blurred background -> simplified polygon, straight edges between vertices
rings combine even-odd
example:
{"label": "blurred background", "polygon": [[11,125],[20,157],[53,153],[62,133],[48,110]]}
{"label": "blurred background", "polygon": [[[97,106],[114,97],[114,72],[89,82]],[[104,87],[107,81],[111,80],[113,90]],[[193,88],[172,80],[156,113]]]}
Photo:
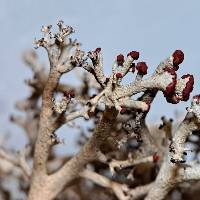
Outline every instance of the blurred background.
{"label": "blurred background", "polygon": [[[101,46],[104,59],[104,68],[107,74],[111,71],[111,67],[116,55],[120,53],[126,54],[132,50],[136,50],[140,52],[140,60],[144,60],[148,64],[150,73],[152,73],[156,66],[176,49],[180,49],[184,51],[185,55],[185,59],[178,72],[179,76],[189,73],[194,74],[195,80],[195,87],[192,94],[200,93],[200,58],[199,60],[200,48],[199,42],[200,32],[199,24],[200,18],[200,2],[193,0],[173,0],[163,1],[157,0],[151,1],[139,0],[103,0],[99,1],[91,0],[72,0],[74,1],[61,0],[57,1],[53,0],[0,0],[0,59],[1,63],[0,84],[0,134],[5,134],[10,133],[10,138],[8,145],[15,145],[16,149],[20,149],[22,145],[26,144],[26,139],[21,129],[9,121],[9,115],[16,112],[14,105],[17,100],[25,98],[30,92],[29,88],[25,85],[23,80],[32,77],[30,70],[24,64],[22,60],[22,53],[26,50],[34,47],[33,42],[35,37],[40,38],[41,34],[40,32],[41,26],[50,24],[55,25],[58,19],[62,19],[66,24],[72,26],[76,31],[73,37],[78,39],[82,44],[82,49],[87,52]],[[162,94],[159,94],[154,103],[148,116],[148,121],[158,121],[162,115],[173,117],[175,112],[185,112],[185,108],[189,103],[182,102],[177,105],[169,104],[166,102]],[[73,142],[77,135],[70,128],[66,127],[61,131],[60,137],[65,139],[65,144],[61,147],[60,152],[74,152]],[[47,58],[44,49],[37,49],[41,62],[48,64]],[[71,82],[75,80],[68,76],[64,77],[66,82]]]}

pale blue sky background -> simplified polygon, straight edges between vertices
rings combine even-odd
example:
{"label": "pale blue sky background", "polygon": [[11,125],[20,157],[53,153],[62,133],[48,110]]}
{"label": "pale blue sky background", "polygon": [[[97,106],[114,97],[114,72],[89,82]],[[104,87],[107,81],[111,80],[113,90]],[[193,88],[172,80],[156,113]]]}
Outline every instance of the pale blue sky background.
{"label": "pale blue sky background", "polygon": [[[82,48],[86,51],[92,50],[97,47],[101,46],[104,57],[105,70],[108,74],[115,56],[120,53],[126,53],[132,50],[137,50],[141,52],[141,60],[145,60],[149,66],[149,71],[152,72],[160,61],[169,55],[176,49],[182,49],[185,53],[185,60],[179,71],[179,75],[190,73],[194,74],[195,78],[195,88],[193,94],[200,93],[200,7],[200,1],[196,0],[169,0],[165,1],[157,0],[103,0],[99,1],[91,0],[74,0],[72,1],[62,0],[0,0],[0,59],[1,63],[0,84],[0,133],[8,131],[12,132],[12,142],[18,143],[18,138],[22,138],[20,144],[27,141],[21,136],[22,131],[17,126],[9,124],[8,119],[9,114],[15,112],[13,103],[17,100],[25,97],[29,91],[22,81],[31,76],[30,72],[23,64],[21,60],[21,53],[25,50],[33,47],[33,39],[40,36],[40,29],[42,25],[49,24],[56,24],[57,19],[63,19],[66,24],[73,26],[76,31],[74,35],[83,45]],[[178,105],[171,105],[166,102],[162,95],[159,95],[152,107],[149,118],[153,120],[157,119],[162,115],[173,116],[175,109],[183,111],[188,103],[181,103]],[[42,60],[46,61],[43,50],[38,50]],[[70,143],[76,135],[73,132],[67,141]]]}

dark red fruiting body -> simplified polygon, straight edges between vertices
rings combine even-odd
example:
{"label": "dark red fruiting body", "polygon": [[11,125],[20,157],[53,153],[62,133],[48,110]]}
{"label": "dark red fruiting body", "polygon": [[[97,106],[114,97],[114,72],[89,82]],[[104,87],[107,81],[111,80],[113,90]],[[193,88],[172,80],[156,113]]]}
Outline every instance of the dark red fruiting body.
{"label": "dark red fruiting body", "polygon": [[158,154],[156,153],[154,153],[153,156],[153,161],[154,163],[158,162],[160,158]]}
{"label": "dark red fruiting body", "polygon": [[137,60],[139,57],[139,52],[135,51],[132,51],[128,53],[127,56],[131,56],[134,60]]}
{"label": "dark red fruiting body", "polygon": [[179,66],[178,65],[174,65],[173,68],[176,72],[179,68]]}
{"label": "dark red fruiting body", "polygon": [[124,56],[121,54],[120,53],[117,57],[117,62],[118,66],[122,66],[124,62]]}
{"label": "dark red fruiting body", "polygon": [[164,96],[170,98],[168,97],[174,93],[174,92],[177,81],[176,79],[177,77],[176,73],[174,69],[169,67],[165,67],[163,70],[169,73],[173,76],[172,78],[172,82],[167,86],[165,91],[164,92]]}
{"label": "dark red fruiting body", "polygon": [[127,108],[122,107],[120,111],[120,114],[125,114],[127,110],[125,109]]}
{"label": "dark red fruiting body", "polygon": [[173,82],[169,84],[166,88],[165,93],[164,91],[165,95],[166,96],[167,96],[173,93],[174,92],[177,81],[176,79],[173,79]]}
{"label": "dark red fruiting body", "polygon": [[173,52],[175,53],[172,54],[173,58],[173,65],[177,66],[183,62],[184,58],[184,54],[181,50],[177,50]]}
{"label": "dark red fruiting body", "polygon": [[184,75],[180,78],[184,79],[189,78],[189,80],[186,84],[186,86],[182,92],[182,99],[183,101],[187,101],[189,98],[191,91],[192,93],[194,83],[194,79],[193,75],[187,74],[188,75]]}
{"label": "dark red fruiting body", "polygon": [[62,94],[67,98],[69,98],[70,97],[69,92],[66,91]]}
{"label": "dark red fruiting body", "polygon": [[137,69],[139,74],[144,75],[148,74],[147,73],[148,66],[147,66],[145,62],[138,62],[136,66],[136,70]]}
{"label": "dark red fruiting body", "polygon": [[118,79],[123,77],[121,73],[117,73],[116,76],[117,80]]}
{"label": "dark red fruiting body", "polygon": [[96,48],[95,52],[100,53],[101,49],[102,48]]}

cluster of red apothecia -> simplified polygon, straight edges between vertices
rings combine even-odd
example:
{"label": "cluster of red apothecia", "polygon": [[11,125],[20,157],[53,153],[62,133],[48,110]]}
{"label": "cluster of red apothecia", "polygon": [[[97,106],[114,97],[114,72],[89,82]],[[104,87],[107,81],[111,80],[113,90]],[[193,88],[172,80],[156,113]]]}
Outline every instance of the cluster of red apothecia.
{"label": "cluster of red apothecia", "polygon": [[[134,73],[136,68],[138,70],[138,74],[145,75],[147,74],[147,71],[148,67],[145,62],[138,62],[136,66],[135,67],[135,63],[132,63],[130,68],[133,73]],[[138,60],[139,56],[139,52],[135,51],[132,51],[128,53],[127,56],[131,56],[133,59],[134,60]],[[118,66],[123,66],[124,60],[124,56],[121,54],[120,53],[117,57],[116,61],[117,61]],[[119,72],[120,73],[116,73],[116,78],[118,79],[123,77],[123,75]]]}
{"label": "cluster of red apothecia", "polygon": [[156,153],[158,152],[155,152],[152,157],[153,157],[153,162],[155,163],[159,161],[160,160],[160,156]]}
{"label": "cluster of red apothecia", "polygon": [[98,57],[98,53],[102,52],[101,51],[101,48],[97,48],[93,51],[88,52],[88,56],[91,60],[93,64],[97,64],[96,63]]}
{"label": "cluster of red apothecia", "polygon": [[182,76],[181,79],[188,79],[186,83],[186,85],[182,92],[182,93],[181,97],[175,95],[175,89],[177,82],[177,77],[176,72],[179,68],[179,65],[183,62],[184,58],[184,54],[181,50],[177,50],[172,54],[173,60],[173,68],[169,67],[165,67],[164,70],[172,75],[172,82],[167,86],[165,91],[163,92],[166,99],[169,103],[176,104],[180,102],[178,101],[187,101],[189,98],[191,91],[192,93],[194,83],[194,79],[193,75],[187,74]]}
{"label": "cluster of red apothecia", "polygon": [[[182,92],[181,98],[175,94],[175,90],[177,82],[177,76],[176,72],[179,68],[179,65],[183,62],[184,58],[184,54],[181,50],[177,50],[172,54],[173,62],[173,68],[170,66],[166,66],[163,70],[167,72],[171,75],[172,75],[172,82],[167,86],[165,91],[163,91],[164,95],[166,98],[167,102],[174,104],[176,104],[180,101],[187,101],[189,98],[190,94],[193,89],[194,81],[194,79],[192,75],[188,74],[182,76],[181,79],[187,79],[186,85]],[[137,64],[133,63],[131,64],[130,71],[134,73],[136,69],[140,75],[146,75],[148,67],[146,63],[144,62],[138,62]],[[90,57],[91,57],[94,62],[97,58],[97,54],[101,52],[101,48],[96,48],[96,50],[91,53],[90,51]],[[139,56],[140,56],[139,52],[135,51],[132,51],[127,54],[127,56],[131,56],[134,60],[138,60]],[[118,66],[123,66],[123,64],[125,60],[123,55],[119,54],[116,59]],[[64,92],[64,96],[68,98],[73,98],[76,96],[75,95],[74,91]],[[123,78],[123,74],[119,72],[117,73],[116,74],[116,78],[119,79]],[[122,108],[120,112],[121,114],[125,114],[128,112],[126,108]],[[109,77],[108,80],[105,81],[109,81]]]}
{"label": "cluster of red apothecia", "polygon": [[[172,75],[172,82],[167,86],[165,91],[163,91],[164,95],[166,98],[167,102],[174,104],[180,103],[178,102],[181,101],[186,101],[189,99],[190,93],[191,93],[193,89],[194,81],[193,75],[187,74],[182,76],[181,79],[186,79],[186,81],[187,81],[184,89],[183,89],[181,97],[176,95],[175,92],[175,90],[177,82],[177,76],[176,72],[179,68],[179,65],[183,62],[184,58],[184,54],[181,50],[177,50],[172,54],[173,62],[173,68],[170,66],[166,66],[163,70],[167,72],[171,75]],[[148,68],[145,62],[138,62],[136,66],[135,65],[133,62],[130,71],[135,72],[135,68],[136,69],[138,70],[138,74],[145,75],[147,74],[147,68]],[[129,55],[135,60],[137,60],[139,57],[139,52],[135,51],[131,51],[127,56],[129,56]],[[118,65],[123,66],[124,58],[125,57],[121,54],[117,56],[117,61]],[[126,108],[122,108],[120,113],[122,114],[126,114]],[[117,78],[121,78],[124,76],[120,73],[117,73],[116,76]]]}

